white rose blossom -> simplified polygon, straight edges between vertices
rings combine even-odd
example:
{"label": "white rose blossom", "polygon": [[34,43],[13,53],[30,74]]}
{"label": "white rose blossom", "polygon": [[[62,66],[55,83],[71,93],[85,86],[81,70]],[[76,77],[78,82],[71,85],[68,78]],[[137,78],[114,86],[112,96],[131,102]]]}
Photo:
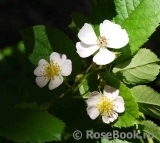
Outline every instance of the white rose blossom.
{"label": "white rose blossom", "polygon": [[93,120],[96,119],[100,114],[102,117],[102,121],[107,124],[108,124],[114,121],[118,118],[118,113],[120,113],[124,112],[125,108],[124,105],[124,101],[122,97],[120,96],[119,95],[119,90],[112,87],[108,85],[105,85],[103,92],[103,94],[96,91],[92,92],[90,96],[87,101],[87,106],[88,104],[87,111],[87,112],[91,119]]}
{"label": "white rose blossom", "polygon": [[116,57],[116,55],[112,52],[107,49],[107,47],[115,49],[118,49],[124,47],[129,41],[128,35],[125,29],[121,29],[121,26],[112,22],[108,20],[104,20],[103,23],[100,24],[99,28],[100,32],[100,36],[98,38],[96,35],[91,25],[86,23],[84,25],[80,30],[78,34],[78,38],[82,41],[76,43],[77,53],[78,53],[80,57],[85,58],[90,56],[96,52],[97,51],[99,52],[93,57],[93,61],[98,65],[105,65],[111,63]]}
{"label": "white rose blossom", "polygon": [[58,53],[54,52],[50,55],[50,63],[48,63],[45,59],[41,59],[38,64],[38,67],[34,70],[34,74],[38,77],[36,77],[36,82],[39,87],[44,87],[49,81],[49,88],[50,90],[54,89],[60,85],[62,84],[63,80],[63,76],[67,76],[71,74],[72,69],[72,65],[71,60],[67,59],[66,55],[62,54],[62,55]]}

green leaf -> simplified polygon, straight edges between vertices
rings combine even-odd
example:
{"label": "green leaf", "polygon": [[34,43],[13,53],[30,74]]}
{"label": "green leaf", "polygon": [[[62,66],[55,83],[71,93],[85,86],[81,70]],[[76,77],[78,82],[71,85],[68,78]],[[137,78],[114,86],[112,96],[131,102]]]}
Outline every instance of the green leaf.
{"label": "green leaf", "polygon": [[154,139],[157,140],[158,143],[160,143],[160,127],[155,124],[151,121],[143,121],[142,123],[144,126],[144,130],[143,128],[144,132],[149,133],[149,134],[152,138],[152,135],[154,135]]}
{"label": "green leaf", "polygon": [[[69,37],[62,32],[56,29],[57,28],[52,28],[48,26],[38,25],[40,26],[34,26],[28,29],[27,29],[20,31],[24,41],[25,48],[31,50],[27,52],[29,52],[30,56],[29,57],[30,61],[35,65],[38,65],[38,63],[40,59],[44,59],[49,60],[50,55],[53,51],[57,52],[61,54],[65,54],[69,60],[70,59],[72,62],[72,72],[70,76],[69,77],[73,79],[80,71],[81,67],[81,62],[79,57],[77,53],[76,54],[76,50],[75,46],[69,38]],[[30,54],[31,51],[32,48],[33,50],[34,51]]]}
{"label": "green leaf", "polygon": [[[119,24],[125,29],[126,29],[129,35],[129,39],[130,39],[129,43],[131,52],[131,54],[135,53],[148,39],[158,26],[160,21],[160,11],[159,4],[160,6],[160,1],[156,0],[114,0],[116,8],[116,10],[118,14],[114,19],[115,23]],[[119,51],[121,51],[123,55],[123,57],[128,57],[131,55],[126,55],[130,53],[126,52],[126,51],[129,47],[125,48],[123,48]]]}
{"label": "green leaf", "polygon": [[72,39],[74,42],[75,44],[78,40],[79,41],[77,34],[81,28],[82,28],[85,23],[89,23],[89,18],[83,14],[78,12],[73,12],[71,16],[72,17],[72,21],[68,27],[72,30]]}
{"label": "green leaf", "polygon": [[60,141],[61,139],[61,135],[64,129],[65,125],[62,121],[46,112],[34,109],[23,109],[15,108],[17,109],[8,110],[4,110],[6,111],[0,113],[1,114],[0,129],[0,135],[10,140],[14,140],[13,141],[22,143],[25,142],[31,142],[29,143],[40,142],[51,141],[55,140],[56,141]]}
{"label": "green leaf", "polygon": [[31,62],[35,65],[38,65],[39,60],[42,59],[46,59],[50,60],[49,59],[50,54],[54,51],[53,50],[48,40],[48,38],[45,31],[45,26],[41,25],[37,26],[34,26],[30,28],[22,30],[21,32],[20,30],[20,34],[22,35],[24,43],[25,48],[27,55],[30,55],[29,58]]}
{"label": "green leaf", "polygon": [[99,25],[92,25],[92,26],[97,37],[101,36],[100,35]]}
{"label": "green leaf", "polygon": [[120,113],[118,119],[113,126],[116,127],[126,127],[133,126],[133,125],[138,123],[138,120],[137,120],[139,117],[138,112],[139,114],[138,107],[138,106],[129,88],[128,87],[113,76],[109,74],[106,74],[105,72],[104,76],[106,80],[107,84],[117,89],[119,89],[120,93],[120,96],[122,96],[124,100],[125,104],[125,112],[121,114]]}
{"label": "green leaf", "polygon": [[117,73],[120,72],[124,77],[123,81],[129,84],[134,84],[132,85],[138,84],[147,83],[154,80],[159,73],[160,66],[155,63],[159,61],[160,61],[155,54],[148,49],[147,49],[143,48],[145,49],[140,49],[136,55],[133,58],[126,61],[122,63],[116,65],[113,69],[113,73]]}
{"label": "green leaf", "polygon": [[[86,93],[88,91],[92,91],[96,89],[99,83],[99,81],[97,79],[97,74],[95,73],[88,73],[90,74],[86,74],[83,80],[82,80],[78,86],[80,94],[82,95]],[[88,93],[87,94],[88,96]]]}
{"label": "green leaf", "polygon": [[144,85],[138,85],[140,86],[136,86],[131,89],[131,91],[133,94],[133,95],[136,99],[138,103],[140,111],[143,113],[159,119],[160,119],[160,94],[155,91],[151,88]]}
{"label": "green leaf", "polygon": [[81,60],[79,56],[76,51],[76,47],[75,46],[68,36],[66,35],[62,32],[54,28],[46,27],[46,32],[48,36],[49,41],[54,50],[55,51],[59,53],[66,54],[67,58],[71,60],[72,62],[72,72],[70,76],[69,77],[70,79],[74,79],[76,76],[76,75],[80,73],[81,69]]}
{"label": "green leaf", "polygon": [[84,81],[80,84],[79,85],[79,91],[81,95],[85,94],[89,89],[88,82],[85,78]]}
{"label": "green leaf", "polygon": [[69,24],[69,29],[70,27],[73,31],[78,32],[78,30],[80,30],[84,24],[84,23],[88,23],[89,21],[88,16],[87,18],[84,14],[77,12],[73,12],[71,16],[72,17],[72,21],[70,25]]}

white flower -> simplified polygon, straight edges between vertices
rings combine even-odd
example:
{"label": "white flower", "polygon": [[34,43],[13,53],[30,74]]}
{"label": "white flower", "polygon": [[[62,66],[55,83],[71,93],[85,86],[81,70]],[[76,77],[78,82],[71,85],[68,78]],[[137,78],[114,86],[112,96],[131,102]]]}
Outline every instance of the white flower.
{"label": "white flower", "polygon": [[97,51],[99,52],[93,57],[93,61],[98,65],[105,65],[110,63],[116,58],[115,54],[107,49],[107,47],[115,49],[118,49],[124,47],[129,41],[128,35],[126,31],[126,30],[123,29],[122,30],[120,25],[114,23],[109,21],[110,20],[104,20],[103,23],[101,23],[99,27],[100,32],[100,36],[98,38],[96,35],[91,25],[86,23],[84,25],[80,30],[78,34],[78,36],[81,41],[82,42],[77,42],[76,46],[77,50],[77,52],[79,55],[79,56],[83,58],[91,56],[91,55]]}
{"label": "white flower", "polygon": [[46,60],[42,59],[39,61],[38,66],[34,71],[34,73],[37,77],[36,80],[36,82],[39,87],[44,87],[49,81],[49,88],[50,90],[54,89],[59,86],[63,81],[63,77],[61,76],[67,76],[71,74],[72,69],[72,65],[71,60],[67,59],[66,60],[66,55],[60,55],[59,53],[53,52],[50,56],[50,62],[49,64]]}
{"label": "white flower", "polygon": [[124,101],[122,97],[120,96],[119,95],[119,90],[112,87],[108,85],[107,85],[104,87],[103,94],[96,91],[92,92],[90,96],[87,101],[88,106],[87,108],[87,112],[91,119],[93,120],[97,118],[100,114],[102,117],[102,119],[104,123],[109,124],[111,122],[112,122],[117,119],[118,115],[118,113],[120,113],[124,112],[125,108],[124,105]]}

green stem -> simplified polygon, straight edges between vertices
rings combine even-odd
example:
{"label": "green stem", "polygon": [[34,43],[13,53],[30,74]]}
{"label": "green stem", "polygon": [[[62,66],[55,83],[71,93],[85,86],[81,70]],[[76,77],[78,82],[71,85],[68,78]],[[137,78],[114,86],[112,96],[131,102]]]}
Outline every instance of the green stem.
{"label": "green stem", "polygon": [[69,88],[71,89],[72,87],[68,82],[64,80],[64,84]]}
{"label": "green stem", "polygon": [[[87,70],[85,71],[85,74],[81,80],[80,84],[74,83],[73,86],[72,86],[71,91],[75,93],[78,90],[78,85],[81,86],[83,84],[84,81],[84,79],[88,78],[96,68],[95,69],[96,66],[95,63],[93,63],[87,68]],[[90,73],[88,73],[91,68],[94,69]],[[88,74],[87,73],[88,73]]]}
{"label": "green stem", "polygon": [[145,143],[142,138],[140,138],[140,142],[143,143]]}
{"label": "green stem", "polygon": [[90,64],[90,65],[85,72],[85,74],[87,74],[89,70],[93,67],[94,63]]}
{"label": "green stem", "polygon": [[107,73],[109,73],[108,69],[105,67],[104,67]]}
{"label": "green stem", "polygon": [[94,70],[97,71],[103,69],[104,68],[102,65],[98,67]]}
{"label": "green stem", "polygon": [[108,70],[110,74],[111,70],[112,65],[110,63],[109,68]]}
{"label": "green stem", "polygon": [[[68,91],[60,95],[59,98],[62,98],[67,92],[71,90],[74,94],[78,89],[78,85],[82,85],[83,84],[85,80],[84,79],[88,78],[92,73],[95,69],[95,65],[93,62],[87,69],[85,72],[85,75],[82,79],[80,84],[78,84],[75,82],[72,86],[66,81],[64,81],[64,84],[70,89]],[[84,98],[80,97],[73,96],[73,98],[82,98],[82,99]],[[91,68],[93,68],[93,70],[89,73],[88,73]]]}
{"label": "green stem", "polygon": [[[52,104],[52,106],[56,106],[61,103],[65,101],[67,98],[68,100],[68,97],[63,100],[61,100],[55,104]],[[68,93],[70,90],[69,88],[68,90],[60,95],[59,98],[63,98],[67,92]]]}
{"label": "green stem", "polygon": [[[76,83],[76,82],[71,86],[68,82],[64,80],[64,83],[69,89],[65,92],[60,95],[59,98],[63,98],[67,92],[68,93],[70,91],[74,93],[78,90],[78,86],[79,84]],[[87,77],[90,76],[92,72],[92,70],[89,74],[88,72],[92,67],[92,65],[94,69],[94,63],[92,63],[87,69],[85,72],[85,75],[82,79],[80,85],[81,85],[82,84],[83,84],[85,78],[89,78]],[[79,98],[83,99],[83,97],[79,96],[81,97],[77,96],[71,96],[74,98]],[[59,102],[55,105],[54,106],[58,105],[60,103],[65,101],[67,99],[65,99]]]}
{"label": "green stem", "polygon": [[145,120],[146,119],[144,114],[141,112],[139,112],[139,116],[143,119]]}
{"label": "green stem", "polygon": [[78,85],[80,86],[86,81],[84,79],[88,78],[92,73],[94,71],[91,71],[91,72],[85,75],[81,81],[80,84],[79,84],[72,87],[72,91],[75,92],[78,90]]}
{"label": "green stem", "polygon": [[148,134],[147,137],[148,143],[154,143],[153,139],[148,137]]}
{"label": "green stem", "polygon": [[60,98],[65,97],[63,96],[71,90],[69,88],[66,92],[62,93],[59,97]]}

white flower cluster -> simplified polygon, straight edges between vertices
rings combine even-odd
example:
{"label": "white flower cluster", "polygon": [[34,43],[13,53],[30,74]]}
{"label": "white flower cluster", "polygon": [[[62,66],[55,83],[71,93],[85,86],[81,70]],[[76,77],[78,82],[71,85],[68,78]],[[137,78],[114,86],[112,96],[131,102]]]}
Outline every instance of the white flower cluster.
{"label": "white flower cluster", "polygon": [[[78,53],[80,57],[85,58],[90,56],[94,54],[93,61],[98,65],[105,65],[110,63],[117,58],[115,54],[107,49],[108,48],[118,49],[124,47],[129,41],[128,35],[126,30],[122,29],[120,25],[114,23],[108,20],[104,20],[99,27],[100,35],[97,37],[91,25],[86,23],[84,25],[79,31],[78,36],[81,41],[76,44],[77,53]],[[118,113],[122,113],[125,110],[123,97],[119,96],[119,90],[112,87],[108,85],[106,85],[103,90],[103,94],[96,91],[92,92],[90,96],[87,101],[88,106],[87,108],[87,112],[91,119],[96,119],[100,114],[104,123],[108,124],[114,121],[118,118]],[[63,76],[70,76],[72,69],[72,64],[71,60],[67,59],[66,55],[53,52],[50,56],[50,62],[48,62],[44,59],[41,59],[38,64],[38,67],[33,71],[36,76],[36,82],[39,87],[44,87],[49,81],[49,89],[52,90],[62,84],[63,80]]]}
{"label": "white flower cluster", "polygon": [[91,119],[96,119],[100,114],[102,117],[102,119],[104,123],[108,124],[116,120],[118,116],[118,113],[120,113],[124,112],[125,108],[124,105],[124,101],[122,97],[120,96],[119,95],[119,90],[112,87],[108,85],[107,85],[104,87],[103,94],[96,91],[92,92],[87,101],[88,106],[87,108],[87,112]]}
{"label": "white flower cluster", "polygon": [[96,52],[97,52],[95,56],[93,57],[93,61],[98,65],[105,65],[110,63],[116,58],[115,54],[107,49],[107,47],[109,48],[118,49],[124,47],[129,41],[128,35],[126,31],[126,30],[123,29],[122,30],[120,25],[114,23],[109,21],[110,20],[104,20],[103,23],[100,24],[99,28],[100,32],[100,36],[98,38],[96,35],[91,25],[86,23],[84,25],[80,30],[78,34],[78,36],[81,41],[76,43],[77,53],[78,53],[80,57],[85,58],[90,56]]}
{"label": "white flower cluster", "polygon": [[50,62],[49,64],[46,60],[42,59],[39,61],[38,66],[34,71],[34,74],[37,76],[36,81],[36,82],[39,87],[43,87],[50,81],[49,85],[49,89],[51,90],[56,88],[57,87],[62,84],[63,80],[63,77],[61,76],[67,76],[71,74],[72,69],[72,65],[71,60],[67,59],[66,55],[60,55],[59,53],[53,52],[50,56]]}

